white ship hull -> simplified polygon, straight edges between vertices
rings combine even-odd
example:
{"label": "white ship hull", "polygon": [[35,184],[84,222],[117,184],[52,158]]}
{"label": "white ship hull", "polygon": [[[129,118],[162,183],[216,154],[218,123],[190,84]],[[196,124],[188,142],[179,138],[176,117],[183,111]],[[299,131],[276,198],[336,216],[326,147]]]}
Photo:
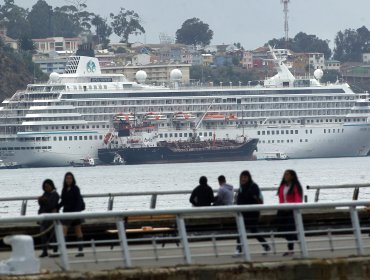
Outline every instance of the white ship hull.
{"label": "white ship hull", "polygon": [[[310,126],[268,127],[244,128],[244,135],[253,138],[259,138],[258,151],[256,154],[258,158],[264,158],[267,154],[276,153],[281,153],[285,154],[290,158],[314,158],[366,156],[370,148],[370,124],[356,125],[346,125],[320,126],[321,127]],[[38,143],[32,143],[27,145],[23,142],[14,141],[10,146],[8,142],[0,143],[0,155],[3,160],[7,162],[16,162],[24,166],[33,167],[69,166],[72,161],[77,162],[81,159],[87,156],[97,159],[97,150],[104,147],[103,141],[100,138],[104,135],[101,131],[97,140],[69,141],[63,142],[53,141]],[[217,138],[225,138],[233,139],[243,134],[243,129],[239,128],[227,128],[224,129],[209,131],[204,130],[199,132],[207,132],[207,138],[211,140],[214,136],[209,136],[210,131],[215,134]],[[192,131],[178,131],[172,131],[173,135],[188,132]],[[26,149],[32,147],[49,147],[49,149]],[[186,139],[174,137],[168,140],[177,141]],[[4,151],[5,148],[9,149],[13,145],[13,150],[8,150]],[[159,131],[158,134],[164,134],[164,131]],[[171,131],[165,131],[169,135]],[[67,132],[64,136],[69,137]],[[264,130],[265,135],[261,135]],[[269,135],[265,134],[269,131]],[[284,134],[280,133],[284,130]]]}

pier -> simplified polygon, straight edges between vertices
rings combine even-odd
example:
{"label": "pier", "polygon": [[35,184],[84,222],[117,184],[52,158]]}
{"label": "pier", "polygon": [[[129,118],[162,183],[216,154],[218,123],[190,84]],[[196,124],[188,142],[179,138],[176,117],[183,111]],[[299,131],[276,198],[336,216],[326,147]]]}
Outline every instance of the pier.
{"label": "pier", "polygon": [[[37,222],[49,220],[53,222],[57,245],[60,253],[57,258],[41,258],[42,277],[46,279],[58,279],[63,272],[65,279],[73,279],[71,275],[82,275],[86,279],[104,279],[102,275],[119,275],[117,279],[132,279],[133,275],[141,275],[139,279],[148,279],[153,272],[163,279],[191,279],[189,275],[198,275],[196,279],[205,279],[200,275],[209,275],[213,280],[222,275],[229,277],[254,275],[256,279],[265,279],[270,274],[269,279],[282,279],[283,275],[297,277],[301,274],[312,278],[299,277],[302,279],[337,279],[335,278],[319,278],[329,275],[338,275],[341,266],[351,264],[350,273],[356,267],[358,275],[365,273],[370,266],[370,258],[365,257],[370,254],[370,224],[367,209],[369,201],[357,201],[362,188],[370,187],[366,184],[336,187],[353,189],[353,201],[327,202],[310,202],[298,204],[242,206],[224,206],[216,207],[155,209],[157,195],[169,195],[161,193],[151,194],[149,209],[116,211],[110,194],[107,204],[113,207],[104,211],[63,214],[30,215],[25,211],[16,216],[0,217],[0,227],[4,236],[11,234],[38,234]],[[277,210],[294,210],[296,229],[293,233],[298,235],[294,255],[290,257],[283,257],[287,243],[277,230],[274,220]],[[86,220],[83,225],[85,258],[75,258],[78,243],[71,234],[66,240],[62,233],[61,219],[74,219],[78,217]],[[245,230],[242,212],[261,211],[259,233],[252,234]],[[270,251],[265,254],[261,246],[254,238],[258,235],[264,236],[271,247]],[[244,249],[242,255],[234,256],[237,236],[241,237],[241,245]],[[10,254],[9,247],[1,247],[0,260],[6,260]],[[25,201],[30,201],[35,198],[20,198],[19,202],[27,209]],[[35,237],[36,254],[39,255],[39,240]],[[317,194],[317,189],[325,189],[325,186],[310,186]]]}

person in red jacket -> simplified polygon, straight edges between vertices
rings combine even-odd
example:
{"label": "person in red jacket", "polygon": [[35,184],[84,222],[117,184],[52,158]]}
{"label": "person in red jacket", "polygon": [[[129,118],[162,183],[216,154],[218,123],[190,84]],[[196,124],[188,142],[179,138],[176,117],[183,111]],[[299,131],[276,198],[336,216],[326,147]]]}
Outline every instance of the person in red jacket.
{"label": "person in red jacket", "polygon": [[[303,200],[303,191],[300,183],[297,176],[296,172],[293,170],[286,170],[283,177],[278,190],[279,203],[301,203]],[[295,226],[294,215],[292,210],[279,210],[277,214],[278,220],[278,230],[284,232],[296,231]],[[294,242],[298,239],[296,234],[285,234],[284,236],[288,242],[288,252],[284,253],[283,256],[292,256],[294,253]]]}

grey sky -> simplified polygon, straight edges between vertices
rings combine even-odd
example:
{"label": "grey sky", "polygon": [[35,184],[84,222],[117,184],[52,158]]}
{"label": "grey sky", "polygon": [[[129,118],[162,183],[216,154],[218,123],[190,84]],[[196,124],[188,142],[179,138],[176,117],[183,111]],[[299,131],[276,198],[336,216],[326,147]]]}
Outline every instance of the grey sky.
{"label": "grey sky", "polygon": [[[216,44],[240,42],[247,49],[253,49],[265,43],[270,39],[284,37],[284,22],[283,7],[279,0],[124,0],[120,1],[114,0],[87,0],[88,10],[108,18],[110,12],[117,13],[121,7],[134,10],[142,17],[146,35],[136,38],[130,37],[130,42],[137,41],[152,43],[159,43],[159,33],[163,32],[174,37],[177,30],[186,19],[196,17],[207,23],[214,32],[214,37],[211,43]],[[370,30],[370,0],[354,0],[350,1],[338,0],[291,0],[289,17],[290,37],[301,31],[310,34],[314,34],[323,39],[331,40],[330,44],[332,48],[334,39],[337,32],[349,28],[358,28],[364,25]],[[14,0],[17,5],[29,8],[38,0]],[[66,5],[68,0],[46,0],[52,7]]]}

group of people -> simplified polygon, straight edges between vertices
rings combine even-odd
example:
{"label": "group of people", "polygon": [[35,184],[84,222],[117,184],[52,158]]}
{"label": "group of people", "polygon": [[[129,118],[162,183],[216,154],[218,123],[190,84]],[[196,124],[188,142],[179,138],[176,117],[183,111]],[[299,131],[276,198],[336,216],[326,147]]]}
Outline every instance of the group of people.
{"label": "group of people", "polygon": [[[38,214],[51,213],[58,213],[63,207],[63,212],[79,212],[85,210],[85,204],[81,195],[79,187],[76,185],[76,181],[74,176],[71,172],[67,172],[64,177],[62,193],[59,196],[53,181],[49,179],[45,180],[42,185],[43,194],[38,198],[39,208]],[[50,230],[53,225],[51,221],[44,221],[40,223],[42,247],[42,252],[40,257],[44,257],[48,256],[48,243],[55,241],[52,229]],[[81,227],[82,221],[80,218],[75,220],[62,220],[64,236],[66,236],[70,227],[74,228],[78,243],[83,241],[83,235]],[[79,243],[76,257],[82,257],[84,256],[82,243]],[[51,256],[57,256],[57,248],[53,247],[54,254]]]}
{"label": "group of people", "polygon": [[[237,204],[238,205],[246,205],[263,204],[263,196],[259,187],[252,179],[250,172],[246,170],[241,172],[239,179],[239,187],[234,199],[234,189],[232,185],[226,183],[226,178],[222,175],[218,177],[220,187],[215,198],[212,188],[208,185],[206,176],[200,177],[199,184],[192,192],[190,198],[190,202],[194,207],[215,205],[216,206]],[[286,170],[279,186],[277,193],[279,203],[301,203],[303,200],[303,189],[294,170]],[[283,256],[290,256],[294,254],[294,244],[297,239],[297,235],[293,233],[286,233],[295,231],[294,215],[292,210],[278,210],[277,215],[276,224],[279,232],[285,232],[284,236],[288,242],[288,251],[283,254]],[[258,233],[259,211],[250,211],[242,213],[246,230],[252,233]],[[264,237],[260,235],[256,235],[257,239],[261,244],[265,253],[272,250]],[[236,255],[242,254],[242,248],[239,237],[237,243],[237,250]]]}

